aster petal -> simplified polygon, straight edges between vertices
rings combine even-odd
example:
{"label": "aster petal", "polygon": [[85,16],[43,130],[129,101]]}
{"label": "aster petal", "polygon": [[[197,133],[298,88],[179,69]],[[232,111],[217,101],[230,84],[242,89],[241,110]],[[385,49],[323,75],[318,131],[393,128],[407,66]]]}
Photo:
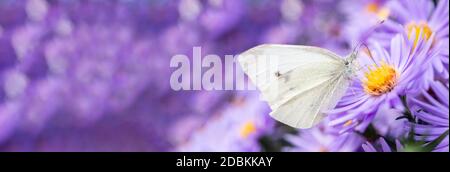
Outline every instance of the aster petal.
{"label": "aster petal", "polygon": [[350,105],[356,103],[362,99],[363,99],[367,98],[367,94],[361,91],[357,93],[350,93],[353,92],[349,87],[350,91],[345,97],[343,97],[339,103],[338,107]]}
{"label": "aster petal", "polygon": [[[341,125],[336,127],[340,129],[339,132],[339,134],[341,134],[353,131],[354,129],[360,125],[358,122],[358,121],[355,122],[348,126]],[[357,131],[359,131],[358,129]]]}
{"label": "aster petal", "polygon": [[347,114],[343,115],[340,117],[336,119],[330,121],[329,124],[331,126],[333,126],[345,123],[350,120],[355,119],[357,116],[362,115],[360,113],[356,112],[348,112]]}
{"label": "aster petal", "polygon": [[439,82],[435,82],[435,84],[431,84],[431,86],[433,90],[437,96],[438,99],[442,102],[448,107],[449,105],[449,95],[448,88],[446,88],[443,84]]}
{"label": "aster petal", "polygon": [[357,101],[347,104],[344,106],[330,110],[326,111],[326,113],[336,114],[338,113],[342,113],[349,110],[361,105],[362,104],[366,102],[368,98],[368,96],[363,97],[365,98],[358,99],[354,99]]}
{"label": "aster petal", "polygon": [[362,121],[359,125],[355,126],[355,130],[362,132],[364,132],[371,123],[373,120],[375,116],[375,113],[372,113],[365,115],[363,119],[360,121]]}
{"label": "aster petal", "polygon": [[[388,58],[388,54],[384,48],[377,42],[375,42],[373,46],[374,47],[374,51],[372,51],[373,55],[373,59],[377,62],[382,61],[388,62],[386,61]],[[392,63],[387,62],[390,64]]]}
{"label": "aster petal", "polygon": [[[432,151],[434,152],[449,152],[448,142],[447,144],[436,148],[436,149]],[[448,138],[445,139],[448,140]]]}
{"label": "aster petal", "polygon": [[[397,49],[401,51],[400,52],[399,56],[394,56],[393,54],[392,58],[398,58],[400,61],[401,62],[397,64],[397,69],[401,69],[406,68],[407,64],[411,61],[411,58],[409,58],[410,54],[410,46],[407,41],[406,41],[399,36],[397,36],[392,39],[393,44],[391,44],[391,48]],[[401,43],[398,43],[399,42]]]}
{"label": "aster petal", "polygon": [[341,152],[349,152],[354,151],[355,147],[359,147],[362,141],[361,137],[358,136],[353,133],[344,133],[346,134],[341,135],[338,140],[336,146],[337,148],[341,150]]}
{"label": "aster petal", "polygon": [[384,139],[379,139],[378,141],[382,148],[383,152],[391,152],[391,148],[390,147]]}
{"label": "aster petal", "polygon": [[447,115],[448,117],[448,113],[444,112],[440,109],[433,106],[425,103],[416,99],[412,99],[411,101],[416,104],[420,106],[422,108],[427,112],[433,114],[434,114],[438,117],[444,119]]}
{"label": "aster petal", "polygon": [[414,132],[418,134],[425,135],[433,135],[438,136],[442,134],[443,133],[449,129],[445,127],[430,127],[429,125],[425,125],[417,124],[413,126],[414,128]]}
{"label": "aster petal", "polygon": [[[403,74],[409,72],[410,67],[417,63],[412,63],[419,61],[419,59],[415,59],[411,57],[412,55],[410,52],[412,48],[412,44],[407,40],[407,36],[399,34],[392,39],[391,45],[393,45],[392,49],[393,48],[403,47],[402,48],[402,50],[401,57],[397,57],[393,56],[392,58],[402,58],[403,60],[400,66],[399,64],[397,69],[401,71],[399,72]],[[412,37],[415,37],[415,33],[414,32]],[[419,48],[414,48],[417,49]]]}
{"label": "aster petal", "polygon": [[426,122],[430,124],[437,125],[436,127],[439,126],[447,126],[448,128],[448,119],[440,118],[436,116],[425,113],[417,113],[416,116],[421,119],[421,120]]}
{"label": "aster petal", "polygon": [[434,31],[437,35],[438,40],[440,38],[448,37],[449,25],[448,20],[449,22],[449,19],[447,15],[446,19],[439,21],[435,23],[430,23],[430,26],[433,27]]}
{"label": "aster petal", "polygon": [[440,53],[438,53],[442,56],[445,56],[444,60],[442,61],[447,64],[448,64],[449,57],[448,59],[449,53],[449,39],[447,36],[446,38],[442,38],[442,41],[439,42],[440,46],[439,44]]}
{"label": "aster petal", "polygon": [[391,10],[397,18],[399,20],[402,22],[405,22],[409,20],[410,16],[410,14],[408,10],[404,6],[404,2],[402,1],[390,1],[393,2],[389,4],[389,6]]}
{"label": "aster petal", "polygon": [[403,40],[396,38],[398,37],[394,37],[394,39],[392,39],[392,43],[390,45],[390,56],[392,60],[392,64],[394,65],[396,69],[401,69],[402,64],[401,60],[406,58],[402,58],[402,54],[401,48],[398,48],[402,46],[401,41]]}
{"label": "aster petal", "polygon": [[392,33],[390,32],[399,33],[404,31],[404,30],[403,26],[400,24],[391,20],[385,20],[382,25],[383,29],[385,29],[389,31],[389,32],[378,33],[377,35],[382,35],[386,37],[392,38]]}
{"label": "aster petal", "polygon": [[448,28],[449,15],[448,17],[449,11],[449,7],[448,9],[449,3],[449,1],[447,0],[440,0],[430,19],[430,24],[434,24],[436,31],[437,32],[439,32],[442,28],[443,26],[447,26]]}
{"label": "aster petal", "polygon": [[[406,82],[408,83],[418,77],[423,74],[423,72],[427,70],[427,65],[429,65],[431,60],[436,57],[437,53],[437,51],[432,51],[429,55],[428,52],[430,46],[431,48],[431,42],[433,41],[420,41],[423,39],[419,39],[417,46],[414,48],[413,52],[410,57],[407,57],[410,59],[408,63],[403,69],[404,77],[401,78],[402,82]],[[426,47],[421,47],[424,45]],[[425,44],[422,43],[425,42]]]}
{"label": "aster petal", "polygon": [[431,1],[425,0],[417,0],[416,3],[408,3],[406,4],[410,4],[410,12],[416,12],[415,19],[420,20],[426,20],[428,19],[430,15],[432,10],[433,10],[433,4]]}
{"label": "aster petal", "polygon": [[363,150],[366,152],[377,152],[377,151],[373,145],[369,142],[366,142],[366,143],[362,145]]}
{"label": "aster petal", "polygon": [[421,119],[421,120],[431,124],[442,125],[440,126],[444,125],[448,125],[448,119],[442,118],[438,116],[427,114],[429,113],[417,112],[415,114],[416,118],[417,117]]}
{"label": "aster petal", "polygon": [[404,148],[400,141],[399,140],[395,140],[396,148],[397,152],[399,152],[403,150]]}
{"label": "aster petal", "polygon": [[376,33],[372,36],[369,38],[368,43],[372,45],[376,43],[377,43],[383,46],[384,47],[389,47],[390,43],[390,41],[395,34],[390,32],[379,32],[381,33]]}
{"label": "aster petal", "polygon": [[440,73],[444,71],[444,65],[440,59],[436,59],[438,60],[433,60],[432,63],[433,68],[434,66],[435,72],[436,70],[439,74]]}
{"label": "aster petal", "polygon": [[376,97],[372,97],[369,99],[358,108],[361,112],[362,113],[372,113],[373,111],[378,109],[380,104],[385,103],[385,99],[387,96],[386,94]]}

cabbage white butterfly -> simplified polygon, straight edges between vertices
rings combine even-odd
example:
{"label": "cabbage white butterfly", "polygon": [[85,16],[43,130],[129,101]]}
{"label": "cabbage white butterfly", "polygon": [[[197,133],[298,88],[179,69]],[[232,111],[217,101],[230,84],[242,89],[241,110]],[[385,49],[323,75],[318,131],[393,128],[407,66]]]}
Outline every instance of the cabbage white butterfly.
{"label": "cabbage white butterfly", "polygon": [[[267,101],[272,111],[270,114],[273,118],[283,123],[296,128],[309,128],[320,122],[325,116],[324,111],[334,108],[344,94],[350,83],[357,67],[356,58],[357,54],[356,49],[349,55],[345,58],[325,49],[309,46],[270,44],[263,44],[247,50],[238,57],[238,62],[253,84],[261,91],[263,100]],[[261,62],[271,62],[269,64]]]}

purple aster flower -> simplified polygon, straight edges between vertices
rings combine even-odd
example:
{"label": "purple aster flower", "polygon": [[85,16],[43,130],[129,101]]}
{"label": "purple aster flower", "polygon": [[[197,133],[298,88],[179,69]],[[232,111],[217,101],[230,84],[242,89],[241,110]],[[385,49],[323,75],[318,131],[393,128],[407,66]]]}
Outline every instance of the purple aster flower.
{"label": "purple aster flower", "polygon": [[[409,103],[411,107],[411,110],[415,117],[417,117],[418,122],[410,125],[415,133],[417,140],[429,142],[434,140],[440,136],[440,135],[449,130],[449,95],[448,80],[446,86],[440,82],[434,81],[430,86],[430,92],[422,91],[422,94],[416,97],[409,97]],[[445,139],[436,147],[434,151],[438,151],[449,152],[449,136],[447,135]]]}
{"label": "purple aster flower", "polygon": [[362,68],[362,71],[358,71],[353,85],[349,87],[346,95],[341,100],[336,108],[330,111],[330,120],[329,125],[338,127],[343,131],[355,128],[362,131],[371,123],[378,109],[383,105],[401,110],[403,107],[399,96],[411,93],[416,91],[418,87],[412,88],[420,79],[422,72],[426,70],[426,65],[428,62],[428,56],[432,56],[428,50],[432,43],[420,42],[412,52],[412,42],[408,41],[405,35],[398,35],[392,39],[390,51],[388,52],[378,44],[375,44],[370,57],[358,57],[359,64]]}
{"label": "purple aster flower", "polygon": [[388,6],[391,10],[391,14],[387,21],[383,24],[383,27],[379,28],[373,36],[373,41],[378,42],[388,48],[390,39],[396,34],[401,33],[407,33],[408,39],[414,42],[413,47],[418,44],[419,39],[424,39],[427,41],[432,42],[432,49],[440,52],[437,57],[433,58],[432,62],[432,68],[425,73],[427,79],[431,81],[435,78],[441,78],[448,79],[449,75],[448,67],[449,63],[449,4],[449,0],[439,0],[436,7],[431,0],[418,0],[413,2],[406,0],[401,0],[399,1],[390,1]]}
{"label": "purple aster flower", "polygon": [[388,144],[384,138],[380,138],[373,144],[369,142],[365,142],[362,146],[362,149],[366,152],[400,152],[404,150],[404,146],[397,140],[395,140],[395,149],[391,149],[393,148]]}
{"label": "purple aster flower", "polygon": [[362,137],[355,133],[351,132],[341,134],[337,131],[331,128],[327,127],[320,125],[313,128],[304,130],[300,130],[299,135],[289,135],[285,137],[294,147],[286,148],[286,151],[303,152],[352,152],[357,150],[361,145],[363,141]]}

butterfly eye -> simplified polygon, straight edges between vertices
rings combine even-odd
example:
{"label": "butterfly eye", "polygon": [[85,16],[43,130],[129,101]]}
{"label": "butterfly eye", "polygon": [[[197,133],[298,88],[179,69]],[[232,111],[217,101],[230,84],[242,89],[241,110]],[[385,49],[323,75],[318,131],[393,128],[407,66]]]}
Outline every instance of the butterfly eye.
{"label": "butterfly eye", "polygon": [[350,63],[347,61],[345,61],[344,64],[347,65]]}

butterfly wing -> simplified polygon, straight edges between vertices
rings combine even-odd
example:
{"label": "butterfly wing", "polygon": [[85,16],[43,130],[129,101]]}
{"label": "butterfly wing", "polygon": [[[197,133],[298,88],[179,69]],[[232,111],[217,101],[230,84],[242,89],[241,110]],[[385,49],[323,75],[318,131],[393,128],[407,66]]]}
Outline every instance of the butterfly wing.
{"label": "butterfly wing", "polygon": [[337,55],[327,50],[315,47],[288,45],[264,44],[251,49],[241,54],[238,59],[242,68],[254,85],[261,91],[263,100],[267,101],[272,110],[271,116],[281,122],[296,128],[308,128],[319,122],[325,116],[320,112],[334,107],[345,91],[348,85],[348,81],[344,75],[346,67],[343,60]]}
{"label": "butterfly wing", "polygon": [[345,91],[348,86],[348,80],[343,76],[341,76],[330,80],[308,91],[299,94],[293,98],[290,99],[281,106],[278,107],[271,112],[271,116],[277,120],[286,124],[293,127],[300,128],[309,128],[315,125],[321,121],[325,117],[324,110],[328,110],[334,108],[339,100],[344,95]]}

